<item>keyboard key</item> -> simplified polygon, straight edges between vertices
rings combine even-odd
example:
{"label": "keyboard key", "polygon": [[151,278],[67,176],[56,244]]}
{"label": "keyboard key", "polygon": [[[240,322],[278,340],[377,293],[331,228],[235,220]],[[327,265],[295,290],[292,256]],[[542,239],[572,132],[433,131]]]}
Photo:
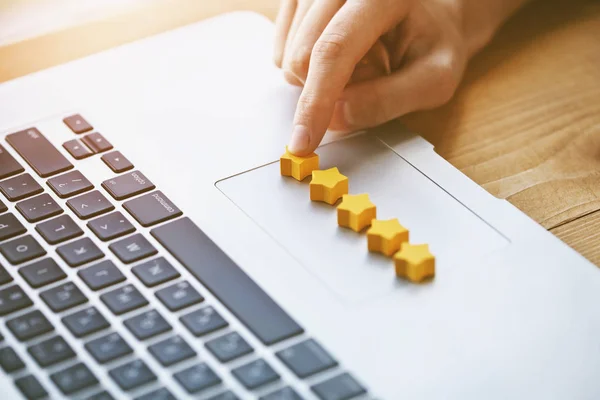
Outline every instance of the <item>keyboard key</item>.
{"label": "keyboard key", "polygon": [[7,347],[0,349],[0,366],[5,373],[11,373],[22,369],[26,366],[21,359],[15,351],[10,347]]}
{"label": "keyboard key", "polygon": [[195,304],[201,303],[204,299],[187,281],[183,281],[160,290],[155,293],[156,297],[171,311],[177,311]]}
{"label": "keyboard key", "polygon": [[16,206],[17,210],[23,215],[28,222],[37,222],[47,218],[61,214],[63,211],[61,207],[47,194],[41,194],[41,195],[19,202]]}
{"label": "keyboard key", "polygon": [[27,173],[19,175],[1,182],[0,183],[0,189],[9,201],[18,201],[23,199],[43,192],[43,188],[36,182],[30,174]]}
{"label": "keyboard key", "polygon": [[139,171],[133,171],[105,181],[101,185],[109,192],[111,196],[117,200],[122,200],[154,189],[156,187]]}
{"label": "keyboard key", "polygon": [[63,394],[68,395],[100,383],[89,369],[82,363],[78,363],[63,370],[50,375],[51,380],[55,383]]}
{"label": "keyboard key", "polygon": [[297,393],[295,390],[288,386],[273,392],[259,398],[259,400],[304,400]]}
{"label": "keyboard key", "polygon": [[175,336],[157,343],[149,347],[149,351],[163,366],[167,367],[187,359],[194,357],[197,353],[180,336]]}
{"label": "keyboard key", "polygon": [[0,215],[0,241],[7,240],[22,234],[26,232],[26,229],[12,213],[8,213],[6,214]]}
{"label": "keyboard key", "polygon": [[69,215],[62,215],[58,217],[48,221],[41,223],[36,226],[36,231],[50,244],[57,244],[79,236],[84,233]]}
{"label": "keyboard key", "polygon": [[33,304],[31,300],[19,286],[13,284],[13,286],[0,290],[0,317],[8,314],[28,307]]}
{"label": "keyboard key", "polygon": [[87,298],[74,283],[68,282],[47,290],[40,293],[40,296],[45,303],[49,306],[52,311],[56,312],[60,312],[87,302]]}
{"label": "keyboard key", "polygon": [[90,190],[94,188],[94,186],[80,171],[72,171],[48,180],[47,185],[61,198],[67,198]]}
{"label": "keyboard key", "polygon": [[2,265],[0,263],[0,285],[4,285],[5,284],[13,281],[13,279],[12,277]]}
{"label": "keyboard key", "polygon": [[48,394],[44,387],[40,383],[37,378],[32,375],[28,375],[15,380],[16,385],[23,395],[27,400],[38,400],[46,398]]}
{"label": "keyboard key", "polygon": [[4,243],[0,245],[0,251],[9,262],[13,265],[17,265],[34,259],[42,256],[47,253],[31,235],[26,235]]}
{"label": "keyboard key", "polygon": [[96,153],[101,153],[112,149],[114,147],[99,133],[92,133],[85,136],[81,139],[86,145]]}
{"label": "keyboard key", "polygon": [[227,362],[245,355],[252,353],[255,350],[236,332],[232,332],[207,342],[205,345],[210,352],[221,362]]}
{"label": "keyboard key", "polygon": [[84,310],[76,312],[67,316],[62,318],[63,323],[75,337],[80,338],[110,327],[110,325],[101,313],[94,307],[91,307]]}
{"label": "keyboard key", "polygon": [[7,327],[19,341],[26,341],[33,338],[52,331],[55,330],[53,326],[48,320],[39,310],[36,310],[12,319],[6,322]]}
{"label": "keyboard key", "polygon": [[174,374],[174,378],[178,381],[187,392],[191,394],[196,393],[214,386],[220,384],[221,380],[211,368],[205,363],[201,363]]}
{"label": "keyboard key", "polygon": [[144,340],[168,331],[172,330],[171,326],[156,310],[151,310],[130,318],[124,321],[124,324],[138,340]]}
{"label": "keyboard key", "polygon": [[171,392],[164,388],[161,388],[146,394],[139,397],[136,397],[135,400],[177,400],[171,393]]}
{"label": "keyboard key", "polygon": [[248,389],[251,390],[272,382],[279,380],[280,376],[262,359],[258,359],[249,363],[236,368],[232,370],[232,374]]}
{"label": "keyboard key", "polygon": [[133,285],[127,285],[100,296],[101,299],[114,314],[119,315],[140,308],[149,304],[147,300],[142,295]]}
{"label": "keyboard key", "polygon": [[77,267],[104,257],[104,253],[88,238],[82,238],[61,246],[56,249],[57,252],[68,265],[72,267]]}
{"label": "keyboard key", "polygon": [[117,151],[113,151],[102,156],[101,158],[104,163],[116,173],[121,173],[129,170],[134,168],[133,164],[125,157],[123,156],[121,152]]}
{"label": "keyboard key", "polygon": [[93,155],[94,153],[78,139],[74,139],[68,141],[63,144],[63,148],[67,150],[71,156],[77,160],[81,160]]}
{"label": "keyboard key", "polygon": [[120,388],[125,391],[128,391],[153,381],[157,379],[156,375],[151,371],[143,361],[139,360],[135,360],[126,364],[113,369],[109,371],[110,375]]}
{"label": "keyboard key", "polygon": [[98,363],[102,364],[110,362],[116,359],[132,353],[133,351],[131,347],[126,343],[118,333],[113,333],[93,340],[85,344],[85,347],[92,356]]}
{"label": "keyboard key", "polygon": [[63,122],[68,126],[70,130],[77,134],[85,133],[92,130],[93,128],[79,113],[74,115],[70,116],[63,119]]}
{"label": "keyboard key", "polygon": [[142,226],[147,227],[175,218],[183,214],[161,191],[155,191],[124,203],[123,206]]}
{"label": "keyboard key", "polygon": [[123,215],[121,212],[117,211],[88,222],[87,226],[95,233],[97,237],[103,241],[108,241],[134,232],[135,228]]}
{"label": "keyboard key", "polygon": [[145,286],[152,287],[174,279],[179,277],[180,275],[168,261],[162,257],[160,257],[136,266],[132,268],[132,272],[140,279]]}
{"label": "keyboard key", "polygon": [[100,392],[87,398],[86,400],[115,400],[113,396],[108,392],[107,391],[104,391]]}
{"label": "keyboard key", "polygon": [[6,205],[1,201],[0,202],[0,213],[3,213],[7,211],[8,209]]}
{"label": "keyboard key", "polygon": [[227,327],[228,323],[213,307],[209,306],[195,311],[180,317],[181,321],[192,334],[197,337],[202,336],[220,329]]}
{"label": "keyboard key", "polygon": [[211,397],[206,400],[239,400],[239,398],[232,392],[228,390],[229,391],[227,391]]}
{"label": "keyboard key", "polygon": [[79,271],[78,274],[81,279],[86,283],[91,290],[99,290],[118,283],[125,281],[125,277],[112,261],[106,259],[105,261]]}
{"label": "keyboard key", "polygon": [[283,350],[276,353],[277,357],[300,378],[305,378],[338,365],[337,361],[332,358],[313,338],[300,343]]}
{"label": "keyboard key", "polygon": [[44,135],[39,132],[35,127],[6,136],[6,140],[25,160],[35,171],[39,175],[43,178],[48,177],[73,168],[73,165],[48,141]]}
{"label": "keyboard key", "polygon": [[81,219],[88,219],[110,211],[114,210],[114,205],[107,200],[99,191],[95,190],[71,199],[67,201],[67,204],[72,211]]}
{"label": "keyboard key", "polygon": [[50,258],[46,258],[19,269],[19,273],[27,282],[32,288],[37,288],[65,279],[67,276],[56,262]]}
{"label": "keyboard key", "polygon": [[267,346],[304,332],[302,328],[282,309],[242,270],[188,218],[184,217],[153,229],[150,233],[217,298],[249,329]]}
{"label": "keyboard key", "polygon": [[76,355],[71,348],[63,338],[59,336],[57,336],[39,343],[28,348],[28,351],[31,355],[41,367],[47,367],[66,360],[75,357]]}
{"label": "keyboard key", "polygon": [[120,240],[110,245],[109,248],[123,263],[128,264],[142,259],[157,254],[157,251],[144,236],[140,234],[136,234]]}
{"label": "keyboard key", "polygon": [[347,400],[367,392],[349,373],[344,373],[319,384],[312,386],[311,389],[321,400]]}
{"label": "keyboard key", "polygon": [[2,145],[0,145],[0,179],[4,179],[17,174],[24,172],[24,168],[18,163],[12,155],[8,153]]}

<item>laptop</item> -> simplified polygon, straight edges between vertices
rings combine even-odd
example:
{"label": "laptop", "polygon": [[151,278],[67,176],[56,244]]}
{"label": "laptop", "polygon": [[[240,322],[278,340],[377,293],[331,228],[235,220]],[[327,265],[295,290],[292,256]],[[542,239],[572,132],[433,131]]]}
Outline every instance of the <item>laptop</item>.
{"label": "laptop", "polygon": [[301,181],[281,175],[279,161],[288,139],[299,89],[286,84],[271,60],[273,25],[264,17],[250,13],[234,13],[191,25],[5,83],[0,86],[0,328],[0,385],[6,399],[289,399],[335,400],[358,399],[595,399],[600,397],[600,311],[600,273],[597,268],[503,199],[493,197],[437,155],[432,145],[397,122],[342,138],[330,135],[318,150],[320,170],[336,167],[348,178],[350,194],[367,193],[381,219],[397,218],[410,232],[410,242],[426,244],[435,257],[436,277],[419,284],[396,277],[392,258],[368,252],[366,234],[337,226],[336,206],[310,201],[309,178]]}

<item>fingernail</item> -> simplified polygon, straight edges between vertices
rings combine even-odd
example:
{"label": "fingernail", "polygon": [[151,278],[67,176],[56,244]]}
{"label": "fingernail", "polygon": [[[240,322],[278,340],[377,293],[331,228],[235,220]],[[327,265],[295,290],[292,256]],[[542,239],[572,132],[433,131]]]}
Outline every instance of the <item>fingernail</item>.
{"label": "fingernail", "polygon": [[304,152],[308,148],[310,141],[310,135],[309,131],[307,127],[303,125],[296,125],[293,130],[290,142],[289,141],[288,150],[294,154]]}

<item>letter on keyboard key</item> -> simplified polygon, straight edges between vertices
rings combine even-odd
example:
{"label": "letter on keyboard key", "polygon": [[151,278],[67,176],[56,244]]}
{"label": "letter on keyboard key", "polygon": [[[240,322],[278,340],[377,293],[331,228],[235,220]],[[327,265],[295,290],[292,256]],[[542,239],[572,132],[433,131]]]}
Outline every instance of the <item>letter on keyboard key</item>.
{"label": "letter on keyboard key", "polygon": [[140,279],[145,286],[152,287],[174,279],[179,277],[180,275],[168,261],[162,257],[161,257],[145,262],[132,268],[132,272]]}
{"label": "letter on keyboard key", "polygon": [[40,383],[37,378],[32,375],[28,375],[15,380],[15,383],[23,395],[27,400],[36,400],[43,399],[47,398],[48,394],[44,387]]}
{"label": "letter on keyboard key", "polygon": [[126,278],[111,260],[106,260],[84,269],[78,272],[79,277],[87,284],[90,289],[95,290],[99,290],[118,283],[125,281]]}
{"label": "letter on keyboard key", "polygon": [[192,312],[181,317],[180,318],[181,321],[194,336],[199,337],[226,327],[228,326],[228,322],[212,307],[208,306]]}
{"label": "letter on keyboard key", "polygon": [[220,384],[221,380],[209,366],[205,363],[201,363],[174,374],[174,378],[182,385],[187,392],[191,394],[199,392],[208,388]]}
{"label": "letter on keyboard key", "polygon": [[159,342],[149,347],[148,350],[162,365],[167,367],[195,356],[196,352],[186,343],[184,339],[177,335]]}
{"label": "letter on keyboard key", "polygon": [[6,214],[0,215],[0,242],[6,240],[10,239],[14,237],[22,234],[26,232],[25,228],[15,216],[11,212]]}
{"label": "letter on keyboard key", "polygon": [[48,320],[39,310],[36,310],[9,320],[6,324],[8,328],[19,341],[26,341],[33,338],[52,331],[55,330],[53,326]]}
{"label": "letter on keyboard key", "polygon": [[38,288],[58,281],[66,278],[66,275],[55,261],[50,258],[46,258],[18,269],[20,274],[32,288]]}
{"label": "letter on keyboard key", "polygon": [[75,114],[70,116],[63,119],[63,122],[68,126],[70,130],[77,134],[85,133],[92,130],[94,128],[79,114]]}
{"label": "letter on keyboard key", "polygon": [[126,235],[135,231],[135,227],[125,218],[121,212],[117,211],[95,219],[87,223],[88,228],[94,232],[98,238],[103,241],[107,241]]}
{"label": "letter on keyboard key", "polygon": [[10,373],[24,368],[26,366],[21,359],[14,350],[10,347],[7,347],[0,349],[0,365],[5,373]]}
{"label": "letter on keyboard key", "polygon": [[154,381],[157,379],[156,375],[151,371],[143,361],[139,360],[135,360],[124,365],[115,368],[109,371],[109,374],[122,390],[128,391],[147,383]]}
{"label": "letter on keyboard key", "polygon": [[16,161],[12,155],[8,153],[2,145],[0,145],[0,179],[4,179],[11,176],[15,175],[24,171],[24,168]]}
{"label": "letter on keyboard key", "polygon": [[279,380],[280,376],[273,370],[271,366],[261,359],[259,359],[236,368],[232,370],[232,374],[248,389],[251,390],[275,381]]}
{"label": "letter on keyboard key", "polygon": [[68,368],[50,375],[51,380],[56,384],[63,394],[68,395],[89,387],[93,386],[99,383],[97,379],[88,368],[82,362]]}
{"label": "letter on keyboard key", "polygon": [[108,322],[95,307],[91,307],[84,310],[76,312],[67,316],[62,318],[63,323],[75,337],[83,337],[107,328],[111,325]]}
{"label": "letter on keyboard key", "polygon": [[305,341],[283,350],[276,353],[277,357],[300,378],[304,378],[338,365],[338,364],[313,338]]}
{"label": "letter on keyboard key", "polygon": [[188,218],[184,217],[161,226],[152,230],[151,234],[239,319],[246,326],[265,344],[270,345],[304,332],[302,328],[280,307],[211,240]]}
{"label": "letter on keyboard key", "polygon": [[30,174],[27,173],[19,175],[1,182],[0,183],[0,191],[11,201],[18,201],[23,199],[43,192],[43,188],[36,182]]}
{"label": "letter on keyboard key", "polygon": [[155,310],[151,310],[128,319],[124,321],[124,324],[138,340],[144,340],[149,338],[171,330],[172,328],[170,324]]}
{"label": "letter on keyboard key", "polygon": [[34,304],[31,300],[19,286],[16,285],[0,290],[0,317],[8,314],[28,307]]}
{"label": "letter on keyboard key", "polygon": [[48,180],[49,187],[61,198],[67,198],[90,190],[94,188],[93,184],[79,171],[72,171]]}
{"label": "letter on keyboard key", "polygon": [[251,353],[255,350],[236,332],[232,332],[204,343],[207,348],[219,361],[224,363]]}
{"label": "letter on keyboard key", "polygon": [[77,267],[104,257],[103,252],[88,238],[82,238],[58,247],[56,251],[67,264],[72,267]]}
{"label": "letter on keyboard key", "polygon": [[52,365],[74,357],[76,356],[71,348],[62,337],[57,336],[39,343],[28,348],[28,351],[31,355],[41,367],[47,367]]}
{"label": "letter on keyboard key", "polygon": [[181,215],[182,213],[161,191],[156,191],[126,202],[122,205],[142,226],[147,227],[175,218]]}
{"label": "letter on keyboard key", "polygon": [[156,297],[160,299],[163,304],[171,311],[176,311],[201,302],[205,299],[186,281],[183,281],[160,290],[155,293]]}
{"label": "letter on keyboard key", "polygon": [[36,231],[50,244],[57,244],[70,239],[74,238],[83,234],[83,232],[69,215],[63,215],[45,222],[41,223],[36,226]]}
{"label": "letter on keyboard key", "polygon": [[128,264],[156,254],[157,250],[153,247],[147,239],[140,234],[135,234],[111,244],[109,248],[123,263]]}
{"label": "letter on keyboard key", "polygon": [[40,293],[40,296],[53,312],[60,312],[65,310],[87,302],[89,300],[85,296],[74,283],[68,282],[44,291]]}
{"label": "letter on keyboard key", "polygon": [[139,171],[133,171],[103,182],[102,187],[109,192],[111,196],[117,200],[122,200],[154,189],[156,187]]}
{"label": "letter on keyboard key", "polygon": [[349,373],[344,373],[319,384],[312,386],[311,389],[321,400],[347,400],[367,392]]}
{"label": "letter on keyboard key", "polygon": [[148,301],[143,296],[133,285],[127,285],[109,292],[102,295],[100,298],[115,315],[120,315],[147,305]]}
{"label": "letter on keyboard key", "polygon": [[29,129],[11,134],[6,137],[7,141],[42,178],[48,177],[73,168],[73,166],[35,127]]}
{"label": "letter on keyboard key", "polygon": [[2,244],[0,247],[0,251],[12,265],[17,265],[34,259],[42,256],[47,253],[31,235],[26,235]]}
{"label": "letter on keyboard key", "polygon": [[131,347],[126,343],[118,333],[112,333],[93,340],[85,344],[85,347],[92,356],[98,363],[102,364],[110,362],[116,359],[132,353],[133,351]]}

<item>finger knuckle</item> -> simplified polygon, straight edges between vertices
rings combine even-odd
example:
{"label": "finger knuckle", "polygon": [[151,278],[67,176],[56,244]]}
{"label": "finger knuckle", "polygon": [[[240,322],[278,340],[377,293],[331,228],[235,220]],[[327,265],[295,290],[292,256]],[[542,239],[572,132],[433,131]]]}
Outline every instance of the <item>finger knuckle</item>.
{"label": "finger knuckle", "polygon": [[313,57],[322,61],[330,61],[335,60],[341,57],[345,54],[347,46],[347,41],[344,35],[336,33],[324,33],[315,44],[312,51],[312,55]]}
{"label": "finger knuckle", "polygon": [[297,76],[301,77],[306,78],[308,72],[310,60],[310,50],[304,49],[300,49],[294,51],[290,56],[289,62],[286,67],[290,72]]}
{"label": "finger knuckle", "polygon": [[438,56],[432,70],[433,74],[432,78],[436,88],[437,96],[436,95],[437,103],[433,105],[435,106],[443,105],[452,99],[458,87],[460,80],[460,69],[458,65],[458,61],[454,55],[450,52],[446,52]]}

